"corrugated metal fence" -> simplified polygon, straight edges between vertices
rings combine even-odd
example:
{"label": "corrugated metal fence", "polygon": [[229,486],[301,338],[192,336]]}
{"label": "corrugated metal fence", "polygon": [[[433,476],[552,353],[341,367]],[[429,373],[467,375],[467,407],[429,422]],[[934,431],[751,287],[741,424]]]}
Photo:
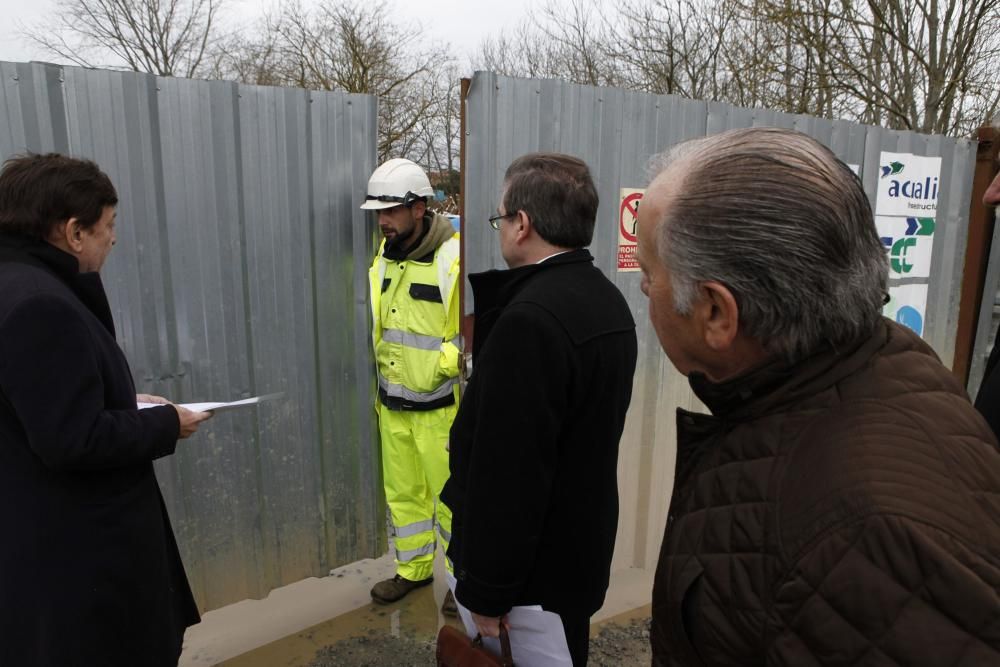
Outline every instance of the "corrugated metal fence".
{"label": "corrugated metal fence", "polygon": [[376,106],[374,97],[157,77],[143,74],[0,62],[0,158],[24,151],[56,151],[92,158],[109,174],[120,192],[118,243],[103,272],[122,344],[131,363],[139,391],[160,394],[178,401],[226,400],[284,391],[284,400],[213,418],[194,438],[181,442],[176,455],[157,463],[157,471],[189,574],[201,607],[211,609],[238,600],[265,595],[274,587],[326,572],[333,566],[384,553],[385,539],[372,401],[373,378],[366,270],[374,249],[374,228],[357,208],[375,164]]}
{"label": "corrugated metal fence", "polygon": [[[617,273],[617,231],[620,188],[644,188],[647,182],[645,168],[649,157],[679,142],[733,128],[756,126],[777,126],[801,130],[826,144],[845,162],[859,166],[866,190],[874,205],[881,151],[943,157],[924,336],[949,365],[953,356],[975,144],[968,141],[896,131],[850,123],[686,99],[577,85],[553,80],[524,80],[477,72],[467,95],[467,115],[464,235],[467,273],[504,267],[495,234],[485,221],[497,208],[504,169],[516,156],[533,151],[555,151],[573,154],[588,162],[596,179],[601,201],[592,249],[597,264],[616,283],[631,304],[638,324],[639,359],[632,402],[621,446],[620,466],[621,516],[614,568],[652,568],[655,564],[672,486],[675,451],[675,407],[698,408],[685,379],[665,359],[650,323],[638,273]],[[470,313],[473,303],[468,297],[465,310]]]}

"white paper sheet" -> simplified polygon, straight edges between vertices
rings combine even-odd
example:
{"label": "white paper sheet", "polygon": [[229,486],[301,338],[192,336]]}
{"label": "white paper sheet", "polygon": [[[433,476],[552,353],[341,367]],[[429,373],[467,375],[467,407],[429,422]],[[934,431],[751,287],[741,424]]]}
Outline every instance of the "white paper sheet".
{"label": "white paper sheet", "polygon": [[[230,402],[213,402],[183,403],[178,405],[194,412],[218,412],[251,406],[264,401],[272,400],[282,397],[282,393],[259,396]],[[143,409],[160,406],[161,404],[138,402],[138,408]]]}
{"label": "white paper sheet", "polygon": [[[509,635],[513,660],[517,667],[573,667],[560,617],[555,613],[547,611],[537,606],[513,607],[508,616],[510,626]],[[458,603],[458,611],[469,637],[476,637],[477,631],[470,611]],[[484,645],[499,656],[501,650],[499,640],[495,638],[483,638]],[[448,572],[447,577],[448,584],[454,595],[456,579]]]}

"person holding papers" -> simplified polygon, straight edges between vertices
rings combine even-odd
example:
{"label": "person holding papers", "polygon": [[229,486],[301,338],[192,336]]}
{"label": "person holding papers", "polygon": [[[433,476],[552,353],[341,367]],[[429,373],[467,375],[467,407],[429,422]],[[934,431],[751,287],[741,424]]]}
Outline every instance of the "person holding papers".
{"label": "person holding papers", "polygon": [[[199,620],[151,462],[174,451],[178,438],[188,438],[209,415],[168,404],[140,411],[129,366],[116,341],[111,312],[98,272],[115,242],[116,190],[107,176],[92,162],[49,153],[8,159],[0,172],[0,527],[0,665],[133,667],[177,665],[185,628]],[[147,402],[164,402],[158,397],[143,396]]]}
{"label": "person holding papers", "polygon": [[[476,309],[472,374],[450,434],[450,476],[441,497],[453,511],[453,536],[448,553],[454,564],[456,597],[468,630],[496,638],[501,622],[509,626],[514,661],[519,667],[587,664],[590,616],[602,606],[608,585],[618,519],[617,465],[618,447],[630,399],[637,352],[635,325],[625,298],[597,267],[586,248],[592,241],[599,198],[586,163],[562,154],[531,154],[515,160],[507,170],[499,209],[489,222],[498,232],[501,252],[510,269],[470,275]],[[538,627],[554,628],[539,636]]]}

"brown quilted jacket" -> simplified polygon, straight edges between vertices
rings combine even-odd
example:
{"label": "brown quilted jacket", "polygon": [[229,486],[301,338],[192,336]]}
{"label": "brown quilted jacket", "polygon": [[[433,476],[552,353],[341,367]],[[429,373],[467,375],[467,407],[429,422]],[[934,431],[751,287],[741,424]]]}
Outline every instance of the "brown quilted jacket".
{"label": "brown quilted jacket", "polygon": [[1000,450],[986,423],[970,404],[962,387],[921,339],[886,319],[871,338],[850,349],[822,354],[790,367],[777,363],[719,385],[694,376],[691,385],[713,415],[678,412],[677,476],[654,586],[652,640],[654,665],[775,665],[803,667],[818,665],[1000,665]]}

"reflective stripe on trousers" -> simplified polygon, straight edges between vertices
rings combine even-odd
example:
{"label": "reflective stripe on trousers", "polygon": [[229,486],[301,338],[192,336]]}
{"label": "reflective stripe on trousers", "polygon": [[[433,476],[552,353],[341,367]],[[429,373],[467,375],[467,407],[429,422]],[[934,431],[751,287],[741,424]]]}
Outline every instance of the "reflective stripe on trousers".
{"label": "reflective stripe on trousers", "polygon": [[432,576],[434,554],[437,543],[434,526],[439,525],[440,542],[444,542],[451,529],[451,512],[438,498],[448,476],[448,457],[446,449],[451,423],[457,410],[457,405],[426,411],[395,411],[382,406],[378,408],[382,453],[383,479],[392,522],[398,574],[416,582]]}
{"label": "reflective stripe on trousers", "polygon": [[[419,556],[432,555],[436,548],[436,543],[432,542],[421,547],[404,551],[396,550],[396,560],[400,563],[409,563]],[[422,579],[427,577],[421,577]]]}
{"label": "reflective stripe on trousers", "polygon": [[394,526],[393,531],[394,536],[402,538],[409,537],[433,529],[434,523],[433,519],[428,519],[397,527]]}

